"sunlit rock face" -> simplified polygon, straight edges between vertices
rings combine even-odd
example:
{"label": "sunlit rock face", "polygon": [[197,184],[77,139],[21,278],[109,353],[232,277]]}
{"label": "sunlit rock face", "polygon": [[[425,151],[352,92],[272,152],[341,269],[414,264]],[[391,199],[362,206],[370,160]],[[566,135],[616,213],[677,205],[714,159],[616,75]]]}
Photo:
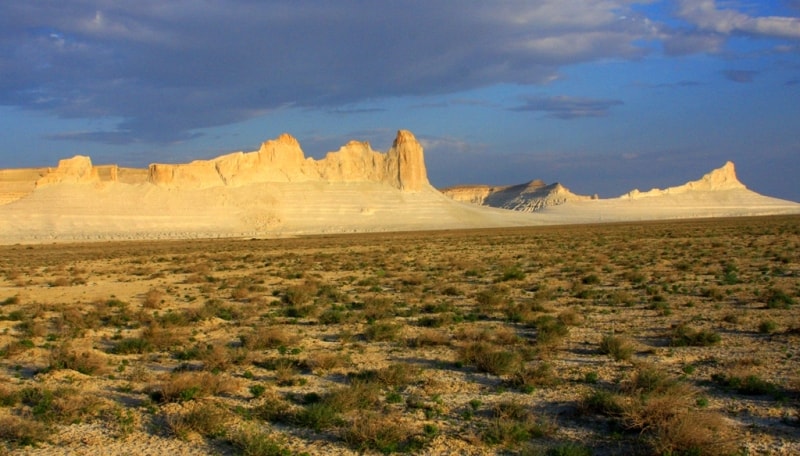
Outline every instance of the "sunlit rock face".
{"label": "sunlit rock face", "polygon": [[524,184],[505,186],[493,186],[479,185],[450,187],[442,190],[443,193],[457,201],[505,209],[527,212],[535,212],[547,207],[559,205],[572,201],[583,201],[592,199],[592,197],[574,194],[569,189],[558,183],[548,185],[540,180],[534,180]]}
{"label": "sunlit rock face", "polygon": [[391,149],[385,154],[372,150],[368,142],[351,141],[336,151],[328,153],[325,158],[317,161],[312,158],[306,158],[297,140],[286,133],[275,139],[264,142],[259,150],[247,153],[237,152],[212,159],[195,161],[187,164],[152,164],[149,168],[148,182],[161,186],[176,187],[207,188],[221,185],[230,186],[240,186],[268,182],[305,182],[310,181],[333,182],[355,182],[364,181],[385,183],[404,191],[419,191],[429,186],[422,147],[411,132],[400,130]]}

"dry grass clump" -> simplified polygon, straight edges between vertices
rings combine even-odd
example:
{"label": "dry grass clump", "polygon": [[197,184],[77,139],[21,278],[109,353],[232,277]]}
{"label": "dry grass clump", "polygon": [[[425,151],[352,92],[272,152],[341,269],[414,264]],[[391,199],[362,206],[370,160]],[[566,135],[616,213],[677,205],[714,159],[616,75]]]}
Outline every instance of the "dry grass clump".
{"label": "dry grass clump", "polygon": [[618,361],[623,360],[629,360],[634,352],[635,348],[633,342],[628,338],[609,334],[604,336],[603,337],[600,343],[599,349],[601,353],[610,355],[614,359]]}
{"label": "dry grass clump", "polygon": [[67,341],[55,347],[50,351],[48,368],[53,370],[64,369],[71,369],[87,375],[101,375],[109,371],[108,361],[105,356],[93,350],[81,350],[73,348],[71,342]]}
{"label": "dry grass clump", "polygon": [[209,372],[176,372],[168,375],[159,382],[148,387],[150,398],[159,403],[174,402],[185,402],[213,395],[228,394],[235,392],[240,388],[240,382],[224,374],[213,374]]}
{"label": "dry grass clump", "polygon": [[146,292],[142,299],[142,306],[146,309],[160,309],[165,303],[165,299],[166,295],[161,291],[152,287],[151,289]]}
{"label": "dry grass clump", "polygon": [[421,328],[416,330],[415,334],[406,339],[406,344],[410,347],[414,348],[436,346],[444,346],[449,345],[451,341],[451,337],[447,332],[429,328]]}
{"label": "dry grass clump", "polygon": [[718,344],[722,338],[716,331],[705,329],[697,329],[685,324],[680,324],[673,329],[670,344],[677,347],[686,346],[692,346],[703,347]]}
{"label": "dry grass clump", "polygon": [[207,438],[215,438],[225,435],[231,417],[231,413],[223,407],[213,402],[200,402],[192,401],[185,404],[183,408],[179,411],[167,414],[165,420],[171,432],[182,439],[187,439],[190,434],[194,433]]}
{"label": "dry grass clump", "polygon": [[516,350],[509,350],[493,344],[481,341],[464,344],[459,351],[459,361],[465,364],[472,365],[479,371],[488,373],[499,376],[509,374],[519,370],[523,361],[522,357]]}
{"label": "dry grass clump", "polygon": [[513,401],[504,401],[495,405],[491,410],[492,417],[483,431],[482,436],[483,441],[491,445],[501,445],[507,447],[515,447],[534,438],[540,438],[550,436],[556,429],[556,424],[551,420],[544,417],[537,417],[525,406]]}
{"label": "dry grass clump", "polygon": [[241,335],[240,339],[244,347],[251,350],[259,350],[290,346],[297,341],[297,337],[286,330],[286,328],[279,326],[268,325],[256,327],[248,334]]}
{"label": "dry grass clump", "polygon": [[648,365],[639,367],[629,382],[623,385],[623,391],[629,396],[622,403],[620,416],[623,424],[629,429],[640,431],[657,454],[730,454],[736,449],[731,437],[731,429],[722,416],[715,412],[698,409],[696,390],[689,385],[672,378],[658,368]]}
{"label": "dry grass clump", "polygon": [[364,411],[358,414],[341,428],[340,432],[343,440],[350,446],[358,451],[374,450],[382,453],[405,452],[416,450],[422,447],[423,443],[414,428],[403,420],[401,416],[368,411]]}
{"label": "dry grass clump", "polygon": [[83,394],[73,388],[63,388],[51,389],[43,387],[27,387],[20,390],[20,401],[25,407],[25,412],[29,413],[34,419],[49,424],[53,423],[68,424],[79,423],[91,418],[96,417],[104,406],[104,402],[99,397]]}
{"label": "dry grass clump", "polygon": [[305,362],[308,367],[309,368],[315,371],[328,371],[334,369],[347,367],[351,365],[351,361],[348,355],[341,353],[320,352],[316,352],[309,355]]}
{"label": "dry grass clump", "polygon": [[[14,446],[31,446],[46,441],[50,434],[46,425],[38,421],[25,418],[13,415],[2,415],[0,418],[0,440],[8,443]],[[3,447],[0,445],[0,453]]]}

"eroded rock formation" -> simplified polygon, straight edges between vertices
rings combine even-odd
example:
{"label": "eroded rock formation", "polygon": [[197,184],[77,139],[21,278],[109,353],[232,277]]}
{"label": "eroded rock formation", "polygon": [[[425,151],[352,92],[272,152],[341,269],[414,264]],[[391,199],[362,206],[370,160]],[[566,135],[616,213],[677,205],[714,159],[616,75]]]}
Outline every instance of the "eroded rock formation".
{"label": "eroded rock formation", "polygon": [[36,181],[36,187],[53,184],[66,183],[94,183],[100,181],[99,173],[92,165],[90,157],[77,155],[75,157],[60,160],[57,168],[48,170],[49,172]]}
{"label": "eroded rock formation", "polygon": [[505,186],[491,186],[481,185],[449,187],[442,190],[444,194],[458,201],[499,208],[528,212],[534,212],[547,207],[563,204],[569,201],[580,201],[593,199],[592,197],[575,194],[559,183],[547,185],[542,180],[534,180],[524,184]]}
{"label": "eroded rock formation", "polygon": [[646,192],[640,192],[637,188],[621,197],[622,198],[636,199],[667,195],[672,195],[684,193],[690,191],[720,191],[746,188],[738,179],[736,175],[734,162],[728,161],[720,168],[711,171],[698,180],[688,182],[682,185],[663,189],[654,188]]}
{"label": "eroded rock formation", "polygon": [[197,188],[207,188],[217,186],[239,186],[267,182],[304,182],[308,181],[351,182],[367,181],[385,183],[404,191],[419,191],[429,186],[422,147],[411,132],[400,130],[391,149],[385,154],[372,150],[368,142],[351,141],[336,151],[328,153],[325,158],[318,161],[311,158],[306,158],[297,140],[286,133],[275,139],[264,142],[258,151],[233,153],[210,160],[200,160],[185,164],[150,164],[148,182],[161,186]]}

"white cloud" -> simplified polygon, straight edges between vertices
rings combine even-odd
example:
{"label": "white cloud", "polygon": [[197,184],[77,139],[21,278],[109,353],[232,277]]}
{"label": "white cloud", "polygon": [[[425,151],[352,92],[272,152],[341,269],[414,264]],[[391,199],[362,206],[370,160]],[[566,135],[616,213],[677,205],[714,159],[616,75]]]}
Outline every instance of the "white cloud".
{"label": "white cloud", "polygon": [[714,0],[681,0],[678,12],[679,16],[703,30],[724,34],[741,33],[746,33],[755,35],[796,39],[800,39],[800,18],[775,16],[753,17],[741,12],[731,9],[720,9]]}

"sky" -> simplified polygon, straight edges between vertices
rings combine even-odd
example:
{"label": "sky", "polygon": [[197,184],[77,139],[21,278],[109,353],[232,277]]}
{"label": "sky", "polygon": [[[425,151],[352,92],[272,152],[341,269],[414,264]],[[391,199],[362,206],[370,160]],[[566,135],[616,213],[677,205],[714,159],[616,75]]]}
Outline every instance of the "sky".
{"label": "sky", "polygon": [[94,163],[141,167],[153,162],[174,163],[260,148],[260,143],[286,132],[297,138],[307,156],[319,158],[352,140],[368,141],[376,151],[387,151],[399,129],[411,130],[424,147],[429,179],[438,188],[462,183],[515,184],[537,179],[561,183],[577,193],[613,197],[632,190],[679,185],[733,160],[740,180],[750,189],[768,195],[800,202],[800,0],[640,0],[522,0],[518,1],[372,0],[136,0],[9,0],[0,5],[0,168],[55,166],[58,160],[78,154],[91,156]]}

